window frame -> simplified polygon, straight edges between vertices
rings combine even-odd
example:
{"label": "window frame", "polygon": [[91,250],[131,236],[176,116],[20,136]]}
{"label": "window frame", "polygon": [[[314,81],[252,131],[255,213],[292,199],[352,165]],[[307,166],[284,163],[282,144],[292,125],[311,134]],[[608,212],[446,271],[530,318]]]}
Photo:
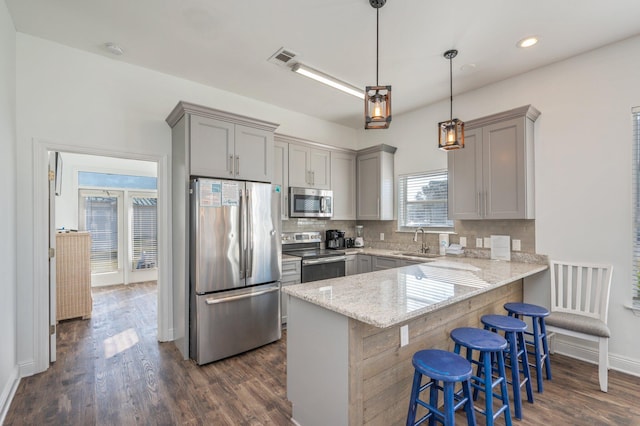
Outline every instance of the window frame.
{"label": "window frame", "polygon": [[448,218],[448,198],[440,199],[436,202],[440,203],[444,202],[444,206],[447,213],[447,224],[441,224],[445,226],[417,225],[406,225],[406,217],[407,207],[410,203],[406,198],[407,193],[406,188],[407,181],[410,179],[422,178],[427,179],[440,178],[445,177],[447,182],[447,196],[448,194],[448,169],[434,170],[404,174],[398,176],[398,189],[397,212],[397,232],[415,232],[416,229],[423,228],[425,232],[440,233],[449,233],[454,232],[454,221]]}

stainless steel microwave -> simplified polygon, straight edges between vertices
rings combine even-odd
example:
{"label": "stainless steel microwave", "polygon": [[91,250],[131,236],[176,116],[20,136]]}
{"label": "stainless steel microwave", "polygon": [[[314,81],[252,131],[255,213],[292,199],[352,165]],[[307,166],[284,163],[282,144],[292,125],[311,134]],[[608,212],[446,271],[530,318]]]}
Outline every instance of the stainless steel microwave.
{"label": "stainless steel microwave", "polygon": [[308,188],[289,187],[289,217],[295,218],[298,217],[303,218],[307,217],[328,218],[332,217],[333,211],[332,205],[333,193],[331,190],[324,190]]}

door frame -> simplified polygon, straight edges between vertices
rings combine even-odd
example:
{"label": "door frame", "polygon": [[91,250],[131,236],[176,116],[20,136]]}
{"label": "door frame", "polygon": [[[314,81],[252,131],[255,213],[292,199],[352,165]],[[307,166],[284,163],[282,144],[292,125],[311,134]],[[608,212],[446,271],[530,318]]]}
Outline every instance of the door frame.
{"label": "door frame", "polygon": [[159,262],[158,275],[157,339],[162,342],[173,340],[172,302],[171,279],[172,274],[171,253],[171,225],[170,160],[168,154],[160,155],[145,153],[68,145],[46,140],[33,139],[33,226],[34,308],[33,315],[34,357],[34,373],[45,371],[49,368],[49,353],[50,341],[49,330],[50,300],[48,247],[49,249],[49,220],[48,205],[49,201],[48,162],[48,151],[54,151],[148,161],[157,163],[158,201],[158,258]]}

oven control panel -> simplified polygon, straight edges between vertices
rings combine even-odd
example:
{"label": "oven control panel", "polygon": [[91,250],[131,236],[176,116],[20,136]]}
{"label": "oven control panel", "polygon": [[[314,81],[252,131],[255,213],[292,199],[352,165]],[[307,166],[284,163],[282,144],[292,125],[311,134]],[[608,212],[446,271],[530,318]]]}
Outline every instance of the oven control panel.
{"label": "oven control panel", "polygon": [[322,242],[322,237],[320,232],[314,232],[302,232],[282,233],[281,238],[282,244],[310,243]]}

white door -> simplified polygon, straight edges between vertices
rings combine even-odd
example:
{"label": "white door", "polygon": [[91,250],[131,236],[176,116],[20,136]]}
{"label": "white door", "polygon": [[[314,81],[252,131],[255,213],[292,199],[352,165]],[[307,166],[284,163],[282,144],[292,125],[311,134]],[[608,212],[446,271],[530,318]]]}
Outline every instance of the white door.
{"label": "white door", "polygon": [[125,283],[124,274],[124,258],[123,254],[124,246],[124,224],[123,191],[115,190],[87,190],[81,189],[79,193],[79,214],[78,221],[80,230],[90,232],[92,238],[91,257],[92,287],[121,284]]}

